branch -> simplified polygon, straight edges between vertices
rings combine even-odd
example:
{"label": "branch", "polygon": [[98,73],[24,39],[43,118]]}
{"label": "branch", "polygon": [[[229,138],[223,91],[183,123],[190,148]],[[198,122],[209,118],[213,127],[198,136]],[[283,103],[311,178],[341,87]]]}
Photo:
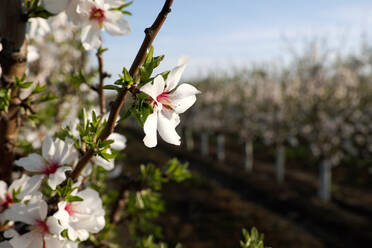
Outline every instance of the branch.
{"label": "branch", "polygon": [[132,191],[137,191],[141,190],[143,186],[141,182],[137,180],[132,179],[128,177],[124,176],[125,177],[120,177],[119,180],[121,181],[121,185],[118,197],[115,202],[112,209],[110,216],[110,224],[115,225],[119,223],[122,217],[122,213],[124,210],[129,199],[129,192]]}
{"label": "branch", "polygon": [[104,67],[102,53],[102,47],[100,47],[97,51],[96,55],[98,62],[99,81],[97,88],[97,92],[99,97],[100,113],[102,115],[106,114],[105,113],[105,99],[103,87],[104,87],[104,80],[107,75],[104,71]]}
{"label": "branch", "polygon": [[[27,46],[25,37],[26,27],[26,22],[24,19],[24,13],[21,0],[0,0],[0,32],[1,42],[3,49],[0,53],[0,64],[2,69],[1,86],[10,88],[14,83],[15,77],[22,78],[26,70],[27,52]],[[0,179],[3,180],[9,180],[11,175],[14,156],[14,150],[18,133],[19,113],[20,104],[16,101],[19,95],[19,88],[13,88],[10,93],[11,97],[11,100],[8,112],[1,115],[0,124]]]}
{"label": "branch", "polygon": [[[161,11],[154,22],[151,27],[146,29],[145,32],[146,35],[136,57],[133,62],[129,72],[133,79],[137,76],[140,67],[144,62],[146,57],[147,51],[151,46],[153,41],[161,28],[166,19],[168,14],[171,10],[171,7],[173,3],[173,0],[166,0],[166,1]],[[111,106],[110,113],[107,123],[103,131],[100,136],[100,140],[103,141],[107,139],[109,135],[113,132],[118,117],[121,109],[129,92],[133,89],[127,88],[123,88],[119,93],[116,99]],[[94,150],[88,150],[79,161],[77,165],[71,175],[72,180],[76,180],[86,165],[93,156],[94,154]]]}

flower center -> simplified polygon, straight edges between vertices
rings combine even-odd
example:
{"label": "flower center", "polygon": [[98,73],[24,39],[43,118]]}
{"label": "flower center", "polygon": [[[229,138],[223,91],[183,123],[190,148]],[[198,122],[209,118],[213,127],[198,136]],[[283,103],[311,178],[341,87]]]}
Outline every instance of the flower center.
{"label": "flower center", "polygon": [[93,6],[90,11],[90,20],[94,20],[98,22],[99,25],[103,25],[102,24],[105,19],[105,11],[103,9],[99,8],[98,8],[95,6]]}
{"label": "flower center", "polygon": [[46,163],[46,166],[44,170],[43,169],[43,174],[45,174],[47,176],[51,175],[49,174],[54,174],[59,167],[60,167],[59,163],[55,162],[49,162],[51,163]]}
{"label": "flower center", "polygon": [[71,216],[75,215],[74,214],[74,211],[72,203],[67,203],[65,207],[65,211],[67,211],[67,213]]}
{"label": "flower center", "polygon": [[0,213],[1,213],[7,209],[13,204],[14,204],[14,201],[12,196],[8,191],[5,195],[5,196],[4,200],[0,201]]}
{"label": "flower center", "polygon": [[[169,96],[170,94],[170,92],[169,91],[165,91],[163,92],[159,95],[157,96],[156,101],[162,103],[163,106],[168,109],[173,109],[173,106],[172,101]],[[156,106],[157,104],[154,100],[154,105]]]}
{"label": "flower center", "polygon": [[41,220],[36,220],[35,230],[38,232],[42,233],[43,234],[49,233],[49,228],[45,221]]}

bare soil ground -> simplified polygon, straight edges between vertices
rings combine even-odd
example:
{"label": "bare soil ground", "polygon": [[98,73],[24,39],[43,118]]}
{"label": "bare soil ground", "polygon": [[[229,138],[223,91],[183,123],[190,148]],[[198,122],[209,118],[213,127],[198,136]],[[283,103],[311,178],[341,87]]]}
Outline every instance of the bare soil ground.
{"label": "bare soil ground", "polygon": [[198,150],[188,152],[184,149],[162,144],[156,149],[147,149],[140,142],[131,139],[131,135],[139,135],[133,130],[125,130],[124,134],[129,135],[129,145],[126,154],[131,154],[126,159],[128,163],[135,164],[151,162],[160,165],[164,164],[169,158],[178,157],[182,161],[189,161],[190,169],[194,178],[180,184],[168,184],[163,191],[167,206],[167,213],[156,221],[164,226],[165,239],[172,243],[181,242],[186,248],[233,247],[239,247],[239,240],[241,236],[241,228],[257,227],[261,232],[265,233],[265,244],[274,248],[325,247],[339,248],[346,247],[369,247],[372,242],[372,195],[370,191],[336,184],[333,198],[331,203],[325,204],[319,201],[316,195],[317,189],[317,180],[316,175],[291,167],[287,170],[285,183],[279,185],[275,182],[274,167],[272,163],[255,161],[255,168],[253,173],[246,173],[243,168],[242,161],[242,154],[238,152],[228,152],[226,160],[222,163],[216,162],[213,148],[209,157],[201,157]]}

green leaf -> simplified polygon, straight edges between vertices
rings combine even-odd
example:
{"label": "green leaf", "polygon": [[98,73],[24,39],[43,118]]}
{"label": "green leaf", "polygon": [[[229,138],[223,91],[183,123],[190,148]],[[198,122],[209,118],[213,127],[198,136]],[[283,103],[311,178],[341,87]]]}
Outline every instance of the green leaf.
{"label": "green leaf", "polygon": [[17,85],[21,88],[28,88],[34,83],[32,82],[23,82],[25,83],[20,83]]}
{"label": "green leaf", "polygon": [[83,198],[82,198],[78,196],[70,195],[68,196],[64,199],[68,202],[72,202],[83,201]]}
{"label": "green leaf", "polygon": [[38,82],[33,90],[31,94],[36,94],[44,92],[46,90],[46,86],[42,86],[41,87],[40,82]]}

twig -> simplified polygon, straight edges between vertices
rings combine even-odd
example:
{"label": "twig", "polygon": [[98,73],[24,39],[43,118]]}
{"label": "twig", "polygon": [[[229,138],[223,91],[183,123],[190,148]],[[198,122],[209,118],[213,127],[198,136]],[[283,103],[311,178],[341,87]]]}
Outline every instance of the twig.
{"label": "twig", "polygon": [[[145,32],[146,35],[142,44],[138,52],[136,57],[133,62],[129,72],[132,77],[133,78],[137,76],[140,66],[144,63],[148,49],[151,47],[152,43],[159,31],[167,17],[168,13],[171,11],[171,7],[173,3],[173,0],[166,0],[166,1],[161,11],[154,22],[151,27],[146,29]],[[118,117],[121,109],[130,90],[129,88],[123,88],[119,93],[115,100],[111,106],[110,114],[105,128],[99,138],[102,141],[106,140],[113,131]],[[79,161],[71,175],[72,180],[76,180],[86,165],[93,156],[94,154],[94,150],[88,150]]]}
{"label": "twig", "polygon": [[102,47],[101,47],[99,48],[98,49],[96,55],[98,62],[99,81],[97,88],[97,92],[99,97],[100,113],[102,115],[106,114],[105,113],[105,99],[103,87],[104,87],[104,80],[107,75],[104,71],[104,66],[102,54]]}
{"label": "twig", "polygon": [[113,206],[110,217],[110,222],[113,226],[114,225],[118,224],[120,221],[122,216],[122,212],[123,212],[129,199],[129,191],[133,190],[134,191],[138,191],[142,189],[143,187],[142,183],[139,181],[134,180],[128,177],[120,177],[121,185],[121,186],[118,197]]}

